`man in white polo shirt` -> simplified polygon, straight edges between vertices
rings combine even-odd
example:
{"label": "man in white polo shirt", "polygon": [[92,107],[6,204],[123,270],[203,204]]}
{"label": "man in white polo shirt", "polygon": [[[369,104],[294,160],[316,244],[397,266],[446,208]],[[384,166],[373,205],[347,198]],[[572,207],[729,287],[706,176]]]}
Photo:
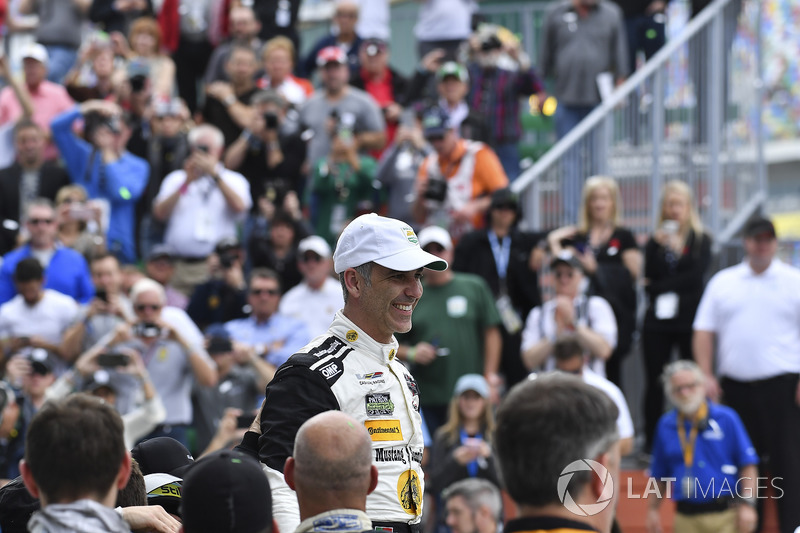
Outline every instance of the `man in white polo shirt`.
{"label": "man in white polo shirt", "polygon": [[[778,501],[780,531],[793,532],[800,524],[800,438],[800,271],[775,258],[778,245],[774,226],[768,219],[757,217],[746,223],[743,233],[746,258],[742,263],[718,272],[708,283],[695,317],[693,347],[695,359],[705,374],[708,394],[713,401],[721,399],[738,412],[760,457],[773,477],[773,481],[784,493]],[[714,348],[716,340],[716,371],[720,381],[714,375]],[[763,495],[759,494],[758,504],[763,503]]]}
{"label": "man in white polo shirt", "polygon": [[300,241],[298,248],[298,268],[303,276],[303,281],[284,294],[279,305],[279,312],[305,323],[309,334],[312,338],[326,332],[335,314],[344,304],[343,295],[340,283],[331,276],[332,268],[331,250],[326,240],[319,236],[313,235]]}
{"label": "man in white polo shirt", "polygon": [[238,223],[244,219],[252,204],[249,183],[241,174],[224,168],[220,160],[224,145],[223,133],[214,126],[203,124],[192,129],[188,136],[191,153],[184,163],[183,169],[177,170],[166,176],[153,203],[153,213],[156,219],[167,224],[165,242],[175,254],[175,272],[171,283],[176,289],[189,296],[196,285],[206,281],[209,275],[205,260],[214,250],[216,244],[225,238],[236,236]]}

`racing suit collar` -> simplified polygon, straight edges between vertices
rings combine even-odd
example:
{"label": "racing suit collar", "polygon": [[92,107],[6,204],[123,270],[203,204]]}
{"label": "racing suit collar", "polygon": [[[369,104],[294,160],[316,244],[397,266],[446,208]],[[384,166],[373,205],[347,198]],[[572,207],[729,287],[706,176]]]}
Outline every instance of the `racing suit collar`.
{"label": "racing suit collar", "polygon": [[295,533],[338,532],[359,532],[372,530],[372,523],[369,517],[362,511],[355,509],[337,509],[313,516],[303,521],[295,531]]}
{"label": "racing suit collar", "polygon": [[339,309],[336,313],[333,321],[329,329],[335,336],[346,341],[351,346],[359,351],[369,355],[377,360],[382,364],[386,365],[396,357],[399,344],[394,336],[392,336],[392,341],[387,344],[379,343],[368,335],[353,322],[349,319]]}

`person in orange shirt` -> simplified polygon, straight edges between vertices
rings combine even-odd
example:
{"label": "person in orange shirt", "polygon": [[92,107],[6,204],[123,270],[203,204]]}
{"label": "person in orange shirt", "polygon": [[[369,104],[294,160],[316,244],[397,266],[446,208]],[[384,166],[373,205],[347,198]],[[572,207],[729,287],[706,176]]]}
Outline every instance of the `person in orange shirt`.
{"label": "person in orange shirt", "polygon": [[424,111],[421,121],[425,137],[434,150],[421,165],[418,173],[415,199],[412,212],[415,222],[421,225],[439,225],[448,229],[454,241],[469,231],[482,228],[485,223],[485,214],[489,207],[491,192],[508,186],[508,179],[495,152],[483,143],[459,138],[457,131],[450,126],[448,114],[441,107],[435,106]]}

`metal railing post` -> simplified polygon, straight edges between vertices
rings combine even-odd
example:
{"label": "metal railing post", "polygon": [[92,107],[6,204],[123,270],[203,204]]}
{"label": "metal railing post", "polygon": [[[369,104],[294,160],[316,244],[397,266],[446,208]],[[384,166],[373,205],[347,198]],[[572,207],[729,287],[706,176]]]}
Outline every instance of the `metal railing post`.
{"label": "metal railing post", "polygon": [[653,105],[651,109],[652,135],[652,169],[650,199],[651,204],[650,217],[651,227],[655,229],[659,215],[659,210],[658,208],[663,179],[661,171],[662,139],[665,129],[664,123],[665,119],[664,91],[665,79],[664,72],[667,65],[663,65],[655,71],[653,83]]}
{"label": "metal railing post", "polygon": [[721,228],[722,190],[721,183],[722,179],[721,168],[721,142],[724,123],[722,111],[725,106],[723,84],[727,82],[723,78],[726,72],[722,65],[726,55],[723,34],[724,16],[719,16],[712,19],[709,36],[709,74],[706,79],[706,87],[699,88],[706,91],[707,108],[704,115],[697,118],[707,121],[708,160],[709,166],[708,172],[709,190],[711,201],[711,226],[712,234],[718,235]]}

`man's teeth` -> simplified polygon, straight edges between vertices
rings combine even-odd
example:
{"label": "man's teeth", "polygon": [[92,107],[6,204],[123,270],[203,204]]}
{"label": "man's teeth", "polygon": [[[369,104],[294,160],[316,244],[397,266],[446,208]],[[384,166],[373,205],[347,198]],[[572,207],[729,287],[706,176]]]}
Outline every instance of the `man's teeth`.
{"label": "man's teeth", "polygon": [[401,304],[395,304],[394,306],[399,309],[405,311],[411,311],[412,309],[412,305],[409,304],[405,305]]}

